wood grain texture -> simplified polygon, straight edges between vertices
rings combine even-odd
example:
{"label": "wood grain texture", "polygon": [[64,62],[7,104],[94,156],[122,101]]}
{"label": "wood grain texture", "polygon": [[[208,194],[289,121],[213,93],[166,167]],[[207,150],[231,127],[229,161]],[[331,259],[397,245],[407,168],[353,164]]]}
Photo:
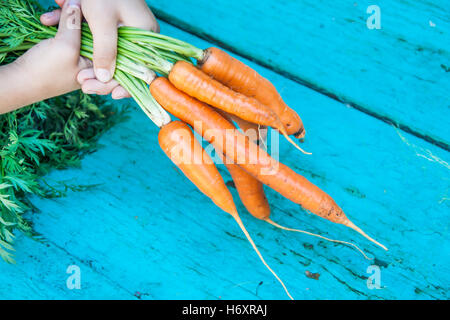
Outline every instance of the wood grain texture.
{"label": "wood grain texture", "polygon": [[[8,265],[2,261],[0,264],[0,299],[14,300],[19,299],[72,299],[88,299],[96,296],[108,299],[130,299],[134,298],[135,293],[127,291],[119,284],[111,280],[99,270],[95,270],[90,267],[90,261],[81,260],[68,252],[63,248],[49,241],[42,243],[35,241],[21,235],[17,238],[16,247],[18,253],[15,265]],[[66,283],[68,277],[71,275],[67,273],[68,266],[76,265],[80,267],[82,281],[80,290],[69,290]]]}
{"label": "wood grain texture", "polygon": [[[50,248],[45,248],[22,238],[18,238],[17,267],[0,263],[0,297],[55,298],[72,298],[77,294],[85,298],[135,298],[135,294],[142,299],[287,299],[282,289],[260,262],[230,216],[217,208],[180,174],[157,145],[157,130],[141,111],[134,110],[130,120],[115,127],[100,140],[104,147],[83,160],[81,169],[53,172],[49,175],[50,180],[86,184],[103,184],[96,189],[81,193],[70,193],[67,198],[52,200],[33,199],[33,203],[43,211],[39,214],[31,216],[36,228],[50,242]],[[340,103],[259,66],[245,61],[280,87],[287,101],[301,111],[310,134],[304,148],[314,154],[306,157],[281,139],[280,159],[331,194],[355,223],[389,247],[390,251],[386,253],[352,231],[307,213],[269,189],[268,197],[273,209],[273,219],[287,226],[301,228],[333,238],[355,242],[377,259],[369,262],[349,247],[328,243],[306,236],[281,231],[251,217],[236,198],[244,222],[269,263],[285,282],[295,299],[448,299],[450,279],[449,238],[449,156],[447,152],[351,108],[343,108]],[[78,264],[82,271],[82,291],[75,293],[64,290],[67,264]],[[381,290],[369,290],[366,285],[367,267],[373,263],[381,267]],[[163,23],[161,32],[187,40],[205,48],[210,44]],[[306,271],[320,274],[319,281],[306,277]],[[303,105],[295,104],[300,96]],[[226,181],[231,178],[224,171]]]}
{"label": "wood grain texture", "polygon": [[[174,0],[170,1],[148,1],[158,16],[168,22],[207,39],[213,39],[227,48],[314,89],[385,121],[394,123],[406,131],[448,149],[450,142],[450,31],[450,13],[447,1],[388,0],[368,1],[283,0],[279,1],[244,0],[240,1],[218,0]],[[366,25],[368,5],[377,4],[381,10],[381,30],[369,30]],[[292,103],[298,108],[315,107],[306,105],[301,96]]]}

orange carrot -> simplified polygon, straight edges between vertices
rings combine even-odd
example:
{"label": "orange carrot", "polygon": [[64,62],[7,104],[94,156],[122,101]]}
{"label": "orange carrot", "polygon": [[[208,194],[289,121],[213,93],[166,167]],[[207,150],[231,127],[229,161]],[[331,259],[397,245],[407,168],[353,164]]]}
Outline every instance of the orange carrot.
{"label": "orange carrot", "polygon": [[296,144],[288,135],[286,129],[277,114],[271,109],[257,100],[236,92],[213,79],[191,64],[184,61],[178,61],[172,68],[169,74],[169,80],[176,88],[201,101],[226,112],[237,116],[245,120],[262,125],[270,126],[280,131],[291,144],[304,153],[307,153]]}
{"label": "orange carrot", "polygon": [[[207,105],[178,90],[166,78],[158,78],[150,86],[151,93],[161,106],[180,119],[192,125],[196,131],[208,141],[213,144],[216,150],[231,158],[251,175],[292,201],[300,205],[305,209],[321,217],[336,223],[342,224],[353,229],[371,241],[387,250],[387,248],[370,237],[348,219],[342,210],[329,195],[300,175],[296,173],[285,165],[277,161],[257,146],[241,133],[235,129],[233,125]],[[201,123],[201,127],[195,125],[196,120]],[[232,150],[228,147],[232,145]]]}
{"label": "orange carrot", "polygon": [[236,189],[242,202],[248,211],[256,218],[265,221],[278,228],[283,230],[301,233],[320,238],[331,242],[345,244],[353,247],[361,253],[366,259],[371,260],[358,246],[350,242],[332,239],[306,231],[298,229],[289,228],[282,226],[270,219],[271,210],[266,196],[264,192],[263,185],[260,181],[256,179],[239,166],[224,159],[224,162],[233,179]]}
{"label": "orange carrot", "polygon": [[226,212],[233,215],[236,211],[235,205],[231,194],[227,188],[220,174],[210,157],[195,138],[190,128],[184,123],[180,121],[173,121],[161,128],[158,138],[161,147],[168,157],[172,160],[191,182],[192,182],[219,207]]}
{"label": "orange carrot", "polygon": [[[289,228],[282,226],[270,219],[271,209],[263,188],[263,184],[244,170],[239,165],[235,164],[227,158],[224,157],[219,154],[220,158],[227,168],[232,178],[237,191],[242,202],[251,215],[258,219],[265,221],[278,228],[283,230],[301,233],[320,238],[331,242],[344,244],[352,246],[362,254],[366,259],[371,260],[359,247],[352,243],[344,241],[331,239],[323,236],[306,231],[298,229]],[[254,132],[249,136],[248,134],[244,133],[250,140],[254,139]],[[220,112],[228,121],[231,120]]]}
{"label": "orange carrot", "polygon": [[234,121],[242,131],[245,135],[246,135],[253,141],[259,145],[260,144],[266,145],[267,135],[267,128],[266,126],[262,126],[258,124],[252,123],[242,119],[234,115],[230,115],[232,121]]}
{"label": "orange carrot", "polygon": [[293,299],[283,282],[273,270],[268,266],[246,229],[237,212],[232,196],[219,172],[209,156],[196,139],[190,128],[184,123],[180,121],[174,121],[162,127],[159,133],[158,139],[162,149],[166,154],[178,167],[186,176],[193,183],[218,206],[233,217],[243,232],[260,259],[266,267],[275,277],[283,287],[289,297]]}
{"label": "orange carrot", "polygon": [[260,181],[254,178],[238,165],[233,163],[224,157],[220,155],[233,180],[237,191],[242,202],[249,212],[255,217],[262,220],[268,219],[271,213],[270,206],[264,192],[263,185]]}
{"label": "orange carrot", "polygon": [[261,142],[265,147],[267,136],[267,126],[261,126],[257,124],[249,122],[238,117],[234,115],[228,113],[216,108],[213,109],[216,111],[231,123],[235,122],[239,127],[244,134],[252,141],[259,145]]}
{"label": "orange carrot", "polygon": [[[264,220],[270,217],[270,207],[261,182],[253,177],[227,157],[223,156],[219,151],[217,154],[229,171],[237,191],[242,202],[249,212],[256,218]],[[256,143],[258,139],[254,132],[255,128],[251,126],[247,126],[245,132],[243,129],[245,135],[251,140]],[[226,113],[221,110],[215,110],[221,115],[231,124],[234,117]],[[246,126],[245,122],[243,126]]]}
{"label": "orange carrot", "polygon": [[298,114],[285,103],[276,89],[270,81],[263,77],[254,70],[240,61],[234,58],[222,50],[213,47],[204,51],[204,55],[203,60],[197,63],[202,71],[235,91],[250,97],[254,98],[263,104],[271,108],[279,117],[289,135],[294,135],[298,138],[303,138],[305,135],[304,127],[301,119]]}

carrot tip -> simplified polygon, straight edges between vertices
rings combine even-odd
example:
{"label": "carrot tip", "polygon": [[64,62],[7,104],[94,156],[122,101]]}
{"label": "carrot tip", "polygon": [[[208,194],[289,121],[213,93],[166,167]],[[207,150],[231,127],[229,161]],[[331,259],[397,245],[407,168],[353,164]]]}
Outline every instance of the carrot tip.
{"label": "carrot tip", "polygon": [[323,239],[327,241],[349,245],[353,247],[357,250],[363,255],[365,259],[369,260],[373,260],[373,258],[369,258],[358,246],[350,242],[349,242],[338,240],[331,239],[323,236],[306,231],[298,229],[294,229],[285,227],[280,225],[268,218],[269,219],[265,219],[265,221],[274,226],[283,230],[302,233],[316,237]]}
{"label": "carrot tip", "polygon": [[363,230],[358,227],[352,222],[349,220],[344,223],[344,225],[345,225],[356,231],[366,238],[370,241],[374,243],[382,248],[387,251],[388,251],[388,248],[372,238],[366,234]]}
{"label": "carrot tip", "polygon": [[245,227],[237,212],[236,211],[236,215],[233,215],[233,217],[238,224],[244,234],[258,256],[264,265],[273,275],[278,281],[281,285],[288,296],[291,300],[295,299],[292,297],[284,283],[279,277],[270,267],[266,262],[258,249],[252,239]]}
{"label": "carrot tip", "polygon": [[304,138],[306,134],[306,130],[303,128],[299,130],[300,131],[294,134],[295,138],[300,139],[304,139]]}
{"label": "carrot tip", "polygon": [[312,155],[313,154],[304,150],[300,147],[288,136],[286,132],[282,132],[283,136],[295,147],[303,153],[308,155]]}
{"label": "carrot tip", "polygon": [[280,124],[278,127],[278,131],[295,147],[303,153],[306,154],[311,155],[313,154],[305,151],[294,142],[289,136],[283,124]]}

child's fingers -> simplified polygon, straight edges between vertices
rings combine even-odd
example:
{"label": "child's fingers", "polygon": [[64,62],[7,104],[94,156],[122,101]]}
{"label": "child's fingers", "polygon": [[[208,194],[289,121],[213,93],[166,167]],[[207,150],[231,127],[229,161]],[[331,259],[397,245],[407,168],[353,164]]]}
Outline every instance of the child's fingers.
{"label": "child's fingers", "polygon": [[79,45],[81,37],[81,16],[82,18],[81,9],[81,5],[80,0],[67,0],[64,4],[61,14],[61,18],[59,23],[58,32],[55,38],[62,38],[66,41]]}
{"label": "child's fingers", "polygon": [[120,16],[120,24],[126,26],[134,27],[155,32],[159,32],[160,28],[158,23],[155,17],[150,9],[145,2],[141,2],[133,8],[126,8],[127,4],[122,2],[121,5],[123,6],[119,12]]}
{"label": "child's fingers", "polygon": [[117,32],[117,28],[118,18],[113,6],[105,6],[103,1],[89,1],[87,2],[83,2],[83,9],[84,15],[88,23],[93,36],[93,56],[94,68],[97,79],[105,83],[111,80],[115,70],[117,50],[117,41],[118,37]]}
{"label": "child's fingers", "polygon": [[95,72],[98,79],[104,82],[111,80],[115,69],[117,50],[117,21],[109,21],[104,24],[90,23],[91,31],[93,35],[94,42],[93,47],[93,57]]}
{"label": "child's fingers", "polygon": [[[117,84],[114,80],[107,83],[103,83],[97,80],[96,79],[95,73],[93,68],[82,69],[78,74],[77,81],[81,85],[83,92],[88,93],[103,94],[107,94],[111,93],[111,97],[115,100],[132,97],[124,88]],[[112,86],[114,88],[111,90]]]}
{"label": "child's fingers", "polygon": [[125,98],[130,98],[131,96],[123,87],[119,86],[115,88],[114,88],[111,94],[111,97],[116,100],[122,99]]}
{"label": "child's fingers", "polygon": [[87,68],[89,69],[84,69],[79,72],[77,76],[77,80],[80,85],[84,85],[82,84],[87,80],[91,79],[95,79],[95,73],[93,68]]}
{"label": "child's fingers", "polygon": [[58,9],[50,12],[44,13],[40,18],[41,23],[47,26],[54,26],[58,24],[61,16],[61,11],[62,10]]}
{"label": "child's fingers", "polygon": [[82,91],[85,93],[90,94],[107,95],[111,93],[119,85],[116,80],[112,80],[106,83],[104,83],[96,79],[87,79],[89,80],[85,80],[81,87]]}

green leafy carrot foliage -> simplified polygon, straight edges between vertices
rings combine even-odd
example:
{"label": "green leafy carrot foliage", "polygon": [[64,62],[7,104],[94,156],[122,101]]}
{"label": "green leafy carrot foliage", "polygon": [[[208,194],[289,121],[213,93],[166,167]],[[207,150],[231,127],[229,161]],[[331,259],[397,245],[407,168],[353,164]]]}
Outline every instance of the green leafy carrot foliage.
{"label": "green leafy carrot foliage", "polygon": [[14,262],[10,251],[13,251],[14,230],[18,230],[30,236],[34,234],[29,222],[22,215],[33,208],[29,198],[34,195],[46,198],[51,198],[65,195],[67,191],[84,191],[89,186],[72,186],[61,183],[52,186],[45,180],[45,176],[51,169],[63,169],[78,166],[82,157],[87,154],[96,150],[98,138],[106,131],[119,121],[125,119],[125,108],[120,111],[102,97],[94,96],[88,96],[80,92],[76,92],[37,103],[8,114],[0,115],[0,255],[6,262]]}

